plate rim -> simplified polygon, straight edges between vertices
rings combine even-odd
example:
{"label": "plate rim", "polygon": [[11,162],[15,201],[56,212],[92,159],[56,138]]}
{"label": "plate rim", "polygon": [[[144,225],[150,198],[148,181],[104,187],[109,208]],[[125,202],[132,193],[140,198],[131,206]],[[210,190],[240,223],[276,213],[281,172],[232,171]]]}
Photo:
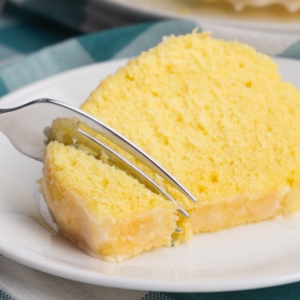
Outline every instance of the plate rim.
{"label": "plate rim", "polygon": [[69,267],[61,266],[58,269],[56,264],[42,259],[38,260],[37,257],[23,256],[18,255],[14,249],[7,246],[0,242],[0,247],[2,244],[1,255],[23,265],[45,273],[59,277],[84,283],[115,288],[145,291],[190,293],[191,292],[229,292],[267,288],[297,282],[300,280],[300,272],[294,272],[284,276],[269,276],[267,285],[261,278],[256,278],[248,280],[246,285],[244,279],[238,279],[234,281],[222,281],[222,283],[217,285],[213,282],[199,282],[199,280],[189,281],[181,281],[150,280],[126,277],[117,277],[109,275],[96,274],[81,270],[79,274],[76,273],[79,269]]}
{"label": "plate rim", "polygon": [[[227,19],[223,16],[218,19],[212,17],[208,17],[191,13],[191,14],[182,15],[174,12],[162,11],[155,7],[152,7],[150,11],[142,5],[137,5],[130,3],[130,0],[92,0],[95,4],[100,3],[104,3],[108,6],[113,6],[120,10],[125,10],[128,14],[132,13],[137,16],[141,16],[148,17],[156,19],[160,19],[165,18],[172,19],[187,20],[199,22],[203,21],[209,23],[220,25],[237,26],[237,28],[241,28],[249,30],[253,29],[255,30],[260,29],[264,29],[268,32],[293,33],[300,33],[300,22],[282,23],[278,22],[270,21],[265,22],[259,21],[254,22],[249,20],[233,20]],[[279,26],[281,30],[278,30],[278,26]]]}

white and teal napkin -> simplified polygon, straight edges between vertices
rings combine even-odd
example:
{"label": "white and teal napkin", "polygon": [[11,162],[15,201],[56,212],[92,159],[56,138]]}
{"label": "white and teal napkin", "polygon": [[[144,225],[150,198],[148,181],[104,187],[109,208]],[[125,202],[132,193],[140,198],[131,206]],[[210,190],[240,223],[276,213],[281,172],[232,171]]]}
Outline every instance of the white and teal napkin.
{"label": "white and teal napkin", "polygon": [[[107,60],[134,56],[160,42],[163,36],[173,34],[177,35],[190,32],[197,27],[201,30],[210,30],[214,37],[227,40],[236,40],[253,46],[259,51],[272,56],[276,56],[300,59],[300,35],[249,30],[219,25],[214,23],[172,20],[162,22],[138,23],[134,25],[123,27],[82,35],[82,27],[88,16],[84,16],[85,10],[81,11],[87,1],[81,0],[73,0],[70,6],[68,0],[57,1],[53,0],[10,0],[20,4],[16,7],[8,3],[4,14],[0,20],[0,96],[40,79],[74,68],[93,63]],[[27,9],[35,7],[35,11],[45,15],[47,11],[52,18],[61,21],[64,15],[64,22],[70,27],[64,27],[46,18],[34,15],[31,11],[23,10],[21,4]],[[93,28],[92,23],[88,26],[93,29],[101,28],[100,15]],[[66,21],[70,18],[70,22]]]}

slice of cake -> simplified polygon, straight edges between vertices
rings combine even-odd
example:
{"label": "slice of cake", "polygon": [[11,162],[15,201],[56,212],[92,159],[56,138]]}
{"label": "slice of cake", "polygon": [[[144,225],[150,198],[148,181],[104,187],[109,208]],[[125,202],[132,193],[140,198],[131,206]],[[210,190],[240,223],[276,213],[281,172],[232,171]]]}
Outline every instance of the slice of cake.
{"label": "slice of cake", "polygon": [[[276,65],[270,58],[243,44],[212,39],[207,33],[199,34],[195,32],[187,35],[167,38],[156,47],[131,60],[114,74],[107,77],[91,94],[87,101],[82,105],[82,109],[100,119],[118,131],[143,149],[168,170],[195,195],[198,201],[195,205],[167,183],[136,160],[116,147],[110,145],[131,160],[168,191],[190,214],[189,220],[179,216],[171,203],[152,193],[128,175],[81,150],[77,150],[56,142],[49,145],[46,152],[43,184],[46,198],[63,233],[87,251],[109,260],[120,260],[148,249],[171,244],[172,239],[181,242],[188,240],[192,235],[202,232],[212,232],[238,225],[272,218],[300,210],[300,92],[289,83],[282,81]],[[183,230],[181,234],[173,234],[176,224]]]}
{"label": "slice of cake", "polygon": [[62,233],[91,255],[111,262],[120,261],[144,251],[155,247],[170,246],[172,242],[172,235],[176,227],[176,210],[174,204],[151,192],[135,179],[129,176],[124,172],[108,165],[82,151],[55,141],[48,145],[44,163],[43,182],[43,189],[44,195]]}

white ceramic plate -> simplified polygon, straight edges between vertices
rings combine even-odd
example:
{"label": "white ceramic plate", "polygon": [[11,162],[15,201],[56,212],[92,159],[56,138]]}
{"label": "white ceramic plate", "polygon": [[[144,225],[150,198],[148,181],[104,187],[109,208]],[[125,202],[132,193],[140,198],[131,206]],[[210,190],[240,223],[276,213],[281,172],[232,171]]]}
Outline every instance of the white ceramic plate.
{"label": "white ceramic plate", "polygon": [[[39,194],[36,180],[40,178],[42,165],[22,155],[15,150],[4,135],[0,134],[0,253],[20,263],[51,274],[79,281],[106,286],[142,290],[194,292],[236,290],[271,286],[300,280],[300,214],[288,219],[281,219],[237,227],[216,233],[198,235],[191,241],[176,248],[164,248],[150,251],[120,263],[108,263],[88,256],[59,234],[55,234],[42,219],[36,204]],[[90,91],[95,88],[99,81],[126,61],[122,60],[92,65],[64,73],[28,86],[1,99],[0,108],[12,107],[40,97],[49,97],[77,106],[86,99]],[[300,62],[296,61],[279,59],[280,68],[283,78],[291,81],[300,89]]]}
{"label": "white ceramic plate", "polygon": [[114,0],[90,0],[91,3],[101,5],[105,4],[107,8],[116,13],[119,12],[123,17],[125,13],[141,18],[171,18],[188,19],[198,21],[206,21],[241,28],[241,27],[251,29],[261,30],[279,33],[300,33],[300,11],[293,13],[288,12],[284,7],[277,5],[261,8],[246,8],[238,13],[229,3],[203,3],[199,0]]}

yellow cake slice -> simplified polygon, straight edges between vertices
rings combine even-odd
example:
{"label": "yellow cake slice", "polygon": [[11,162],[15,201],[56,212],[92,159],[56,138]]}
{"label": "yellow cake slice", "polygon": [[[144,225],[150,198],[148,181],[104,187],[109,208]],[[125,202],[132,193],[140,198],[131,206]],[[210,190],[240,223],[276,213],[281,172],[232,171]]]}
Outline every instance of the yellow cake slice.
{"label": "yellow cake slice", "polygon": [[[56,142],[49,145],[46,153],[43,184],[46,199],[58,221],[60,227],[67,236],[95,255],[113,260],[120,260],[152,248],[171,244],[172,238],[182,242],[201,232],[212,232],[238,225],[270,219],[300,210],[300,91],[287,82],[282,82],[275,63],[268,57],[243,44],[212,39],[208,33],[194,33],[183,36],[171,36],[154,48],[129,61],[126,65],[100,83],[81,108],[111,126],[139,146],[165,167],[195,195],[198,201],[195,205],[163,180],[137,161],[116,147],[115,148],[156,180],[191,214],[189,220],[178,216],[171,203],[152,193],[130,176],[81,150],[77,150]],[[147,242],[137,233],[133,239],[128,231],[118,232],[116,222],[125,218],[127,227],[138,233],[141,228],[151,236]],[[182,229],[182,234],[173,234],[176,224]],[[71,223],[74,215],[79,222]],[[101,210],[104,198],[105,210]],[[115,230],[108,231],[115,224]],[[141,203],[137,209],[134,204]],[[85,182],[84,188],[79,182]],[[84,165],[91,166],[85,170]]]}
{"label": "yellow cake slice", "polygon": [[43,189],[44,195],[62,233],[91,255],[111,262],[120,261],[146,250],[164,245],[169,247],[172,242],[172,235],[176,227],[176,209],[172,203],[153,193],[136,180],[129,176],[124,172],[108,165],[81,150],[54,141],[48,145],[44,163],[43,178]]}

